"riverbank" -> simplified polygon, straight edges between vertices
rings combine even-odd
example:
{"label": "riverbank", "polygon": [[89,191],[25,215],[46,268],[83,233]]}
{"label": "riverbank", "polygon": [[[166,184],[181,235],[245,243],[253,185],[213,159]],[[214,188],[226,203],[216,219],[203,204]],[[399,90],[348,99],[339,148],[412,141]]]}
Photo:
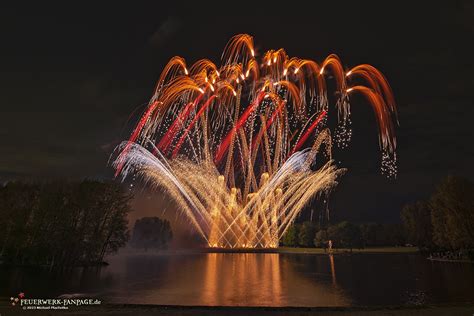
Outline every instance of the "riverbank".
{"label": "riverbank", "polygon": [[[392,254],[401,253],[405,254],[412,253],[418,253],[419,251],[417,247],[368,247],[361,249],[346,249],[348,248],[333,249],[331,253],[336,254],[359,253],[376,254],[378,253],[383,254],[387,254],[394,253]],[[278,253],[290,253],[313,254],[327,254],[329,253],[322,248],[308,248],[286,247],[279,247],[277,250]]]}
{"label": "riverbank", "polygon": [[[235,248],[231,249],[223,248],[209,248],[199,249],[198,251],[209,253],[269,253],[292,254],[317,254],[324,255],[328,254],[328,251],[322,248],[312,248],[290,247],[281,247],[277,248],[269,248],[265,249],[255,248]],[[347,248],[333,249],[331,254],[348,254],[352,253],[357,254],[361,253],[370,254],[395,254],[399,253],[401,254],[418,253],[419,251],[417,247],[367,247],[369,248],[357,249],[349,249]]]}
{"label": "riverbank", "polygon": [[[300,254],[322,255],[326,255],[329,253],[322,248],[279,247],[278,248],[202,248],[180,249],[174,249],[154,251],[145,252],[135,251],[122,252],[121,255],[183,255],[209,253],[255,253]],[[405,254],[418,253],[418,247],[369,247],[362,249],[352,249],[352,250],[344,248],[338,249],[333,249],[332,254],[336,255],[349,254]],[[39,267],[44,268],[67,269],[81,267],[97,267],[108,266],[109,262],[104,261],[99,263],[79,264],[72,266],[53,266],[49,265],[19,264],[4,262],[0,261],[0,267],[4,268],[15,267]]]}
{"label": "riverbank", "polygon": [[71,308],[68,310],[60,310],[54,311],[40,310],[24,311],[18,306],[0,306],[0,315],[34,315],[38,316],[55,315],[73,315],[77,316],[98,315],[111,315],[126,316],[131,315],[135,316],[139,315],[143,316],[154,315],[170,315],[174,316],[179,315],[247,315],[251,316],[264,315],[297,315],[302,316],[318,314],[319,315],[354,315],[358,316],[365,315],[390,315],[394,316],[401,315],[410,315],[415,316],[428,315],[432,316],[445,315],[472,315],[474,312],[474,304],[434,306],[411,307],[403,306],[377,307],[316,307],[312,308],[304,307],[283,307],[279,308],[267,307],[232,307],[218,306],[214,307],[198,306],[167,306],[145,305],[123,305],[105,305],[96,307],[82,308]]}
{"label": "riverbank", "polygon": [[431,261],[442,262],[462,263],[474,263],[474,261],[472,260],[460,260],[446,259],[438,258],[428,257],[427,259]]}
{"label": "riverbank", "polygon": [[85,268],[98,267],[102,267],[107,266],[110,264],[109,263],[105,261],[88,263],[80,263],[73,265],[62,265],[40,264],[24,263],[6,262],[2,261],[0,257],[0,267],[4,268],[13,267],[22,267],[27,268],[32,267],[36,267],[56,269],[66,269],[82,267]]}
{"label": "riverbank", "polygon": [[[311,248],[289,247],[280,247],[278,248],[200,248],[178,249],[172,249],[155,251],[143,252],[137,251],[121,252],[122,255],[181,255],[207,253],[269,253],[292,254],[305,254],[326,255],[329,253],[322,248]],[[370,247],[362,249],[352,249],[352,253],[381,254],[405,254],[418,253],[419,251],[417,247]],[[351,249],[342,248],[338,249],[333,249],[333,254],[344,254],[351,253]]]}

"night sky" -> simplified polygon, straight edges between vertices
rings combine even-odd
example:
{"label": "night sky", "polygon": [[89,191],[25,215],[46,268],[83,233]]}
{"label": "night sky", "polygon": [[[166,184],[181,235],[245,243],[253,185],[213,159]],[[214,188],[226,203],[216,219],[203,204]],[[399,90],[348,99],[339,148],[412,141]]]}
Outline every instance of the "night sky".
{"label": "night sky", "polygon": [[384,73],[392,86],[398,106],[400,125],[397,130],[399,167],[399,177],[395,180],[388,180],[380,174],[377,135],[374,116],[369,106],[355,96],[353,106],[353,141],[350,148],[335,159],[349,169],[332,196],[331,206],[334,216],[350,220],[392,222],[398,220],[401,207],[406,203],[427,197],[441,179],[448,174],[462,175],[474,180],[472,164],[474,160],[472,121],[474,113],[473,47],[474,39],[474,1],[445,1],[445,6],[435,6],[432,1],[418,2],[379,1],[375,3],[352,1],[343,5],[341,1],[311,1],[309,5],[290,0],[285,7],[279,4],[255,6],[255,2],[221,2],[217,6],[185,5],[165,5],[164,1],[99,3],[65,1],[60,5],[36,4],[0,5],[0,87],[0,183],[15,179],[86,178],[111,179],[113,170],[106,163],[116,144],[128,137],[139,113],[148,101],[156,81],[163,67],[172,56],[181,55],[190,64],[200,58],[209,58],[218,64],[225,44],[234,34],[247,33],[252,35],[258,52],[284,47],[289,55],[313,59],[320,63],[329,53],[337,53],[347,68],[363,63],[372,64]]}

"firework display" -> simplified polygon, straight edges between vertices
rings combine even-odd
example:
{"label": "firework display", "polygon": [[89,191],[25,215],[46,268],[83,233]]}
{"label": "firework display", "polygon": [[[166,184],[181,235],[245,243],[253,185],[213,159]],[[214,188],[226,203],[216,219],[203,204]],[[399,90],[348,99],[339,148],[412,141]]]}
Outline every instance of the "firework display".
{"label": "firework display", "polygon": [[[147,108],[141,117],[130,138],[118,147],[118,156],[114,162],[116,174],[124,179],[132,175],[141,177],[151,187],[163,190],[176,202],[184,216],[211,247],[236,248],[277,247],[281,237],[311,199],[328,195],[344,169],[337,168],[332,158],[332,146],[347,147],[352,137],[350,97],[356,93],[362,94],[373,109],[376,119],[382,156],[381,171],[389,177],[396,177],[396,143],[394,127],[396,120],[396,107],[390,86],[380,71],[366,63],[346,71],[336,55],[330,55],[320,64],[312,60],[289,57],[283,49],[266,51],[258,60],[251,35],[235,35],[225,47],[220,68],[208,59],[199,60],[188,68],[183,58],[173,57],[163,70]],[[332,136],[328,126],[328,115],[337,115],[337,125]]]}

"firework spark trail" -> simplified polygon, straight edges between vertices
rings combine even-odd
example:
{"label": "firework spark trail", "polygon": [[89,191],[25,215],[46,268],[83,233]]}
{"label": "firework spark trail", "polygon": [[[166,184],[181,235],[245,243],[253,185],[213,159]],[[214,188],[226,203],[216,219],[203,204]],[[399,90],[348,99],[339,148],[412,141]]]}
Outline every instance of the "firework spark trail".
{"label": "firework spark trail", "polygon": [[[198,208],[182,186],[179,180],[174,176],[173,172],[168,163],[163,163],[163,162],[140,145],[133,143],[124,143],[121,147],[128,147],[123,160],[119,161],[117,160],[115,167],[118,167],[117,163],[123,163],[121,173],[123,178],[127,178],[128,174],[135,171],[137,167],[143,170],[149,170],[158,171],[158,173],[167,179],[179,190],[179,194],[175,195],[175,200],[179,202],[181,196],[185,198],[186,202],[190,205],[181,202],[182,209],[204,238],[206,238],[206,236],[200,228],[194,215],[195,213],[202,214],[198,210]],[[153,174],[144,172],[148,177],[152,178]],[[174,189],[169,188],[170,191],[174,191]],[[165,159],[162,155],[161,159]],[[167,182],[159,182],[163,184]]]}
{"label": "firework spark trail", "polygon": [[[253,196],[247,205],[234,205],[239,211],[229,217],[227,213],[225,218],[228,223],[223,227],[217,227],[222,238],[219,242],[225,245],[240,245],[268,247],[274,245],[284,232],[284,228],[313,195],[334,185],[337,177],[342,171],[335,168],[330,161],[318,172],[311,171],[306,163],[311,151],[307,150],[293,154],[283,165]],[[189,161],[172,160],[168,162],[162,154],[156,157],[143,147],[137,144],[131,144],[124,159],[124,166],[121,173],[124,178],[138,170],[142,174],[148,183],[164,187],[177,203],[198,232],[207,240],[206,230],[212,226],[211,205],[216,205],[221,208],[228,209],[231,191],[215,183],[218,181],[209,181],[218,177],[218,171],[209,165],[209,167],[199,166]],[[240,225],[241,220],[248,221],[246,214],[257,212],[264,217],[270,212],[269,206],[276,203],[275,188],[286,187],[286,191],[279,199],[286,202],[277,215],[286,218],[271,235],[267,232],[260,232],[265,228],[269,229],[271,219],[266,221],[266,226],[261,224],[258,228]],[[255,240],[248,240],[247,234],[250,229],[254,229]],[[230,231],[235,239],[234,243],[227,241]],[[122,147],[127,146],[128,142],[123,142]],[[261,240],[267,236],[267,240]],[[235,230],[239,232],[238,237]]]}
{"label": "firework spark trail", "polygon": [[116,167],[116,171],[115,176],[118,176],[121,171],[123,167],[123,162],[121,156],[126,155],[132,143],[136,141],[141,131],[149,117],[155,109],[159,102],[155,100],[149,107],[145,113],[142,117],[134,131],[131,136],[127,145],[126,145],[118,158],[119,162]]}
{"label": "firework spark trail", "polygon": [[322,112],[310,126],[303,135],[298,141],[294,147],[291,153],[292,154],[300,148],[308,138],[313,131],[318,125],[325,116],[326,116],[327,112],[323,110]]}
{"label": "firework spark trail", "polygon": [[[259,61],[255,53],[252,37],[246,34],[233,37],[224,49],[221,68],[206,59],[199,60],[188,69],[183,58],[175,57],[166,65],[158,81],[149,104],[128,141],[118,147],[120,153],[114,163],[116,176],[121,175],[123,179],[133,174],[140,175],[152,188],[162,188],[174,199],[184,215],[211,247],[277,247],[279,240],[307,203],[316,196],[327,196],[344,170],[337,169],[332,159],[332,144],[331,133],[326,125],[333,110],[328,106],[334,102],[338,120],[334,143],[344,149],[351,139],[350,120],[350,98],[355,93],[361,93],[372,107],[377,122],[382,156],[381,171],[391,177],[396,177],[396,143],[394,122],[397,118],[396,107],[391,88],[382,73],[372,66],[365,64],[353,67],[347,73],[337,55],[331,54],[320,64],[308,59],[289,57],[283,49],[268,50]],[[324,146],[327,159],[318,170],[313,170],[320,147]],[[336,93],[328,93],[327,86],[336,86]],[[331,80],[336,83],[328,85]]]}
{"label": "firework spark trail", "polygon": [[247,121],[249,117],[254,111],[255,109],[261,101],[264,92],[260,92],[256,99],[246,110],[236,123],[232,129],[224,139],[219,148],[214,159],[218,162],[223,158],[223,156],[231,143],[231,141],[235,134]]}
{"label": "firework spark trail", "polygon": [[217,95],[212,95],[201,108],[189,125],[184,131],[182,135],[176,145],[171,156],[176,157],[183,143],[189,132],[194,126],[194,125],[204,112],[214,99]]}

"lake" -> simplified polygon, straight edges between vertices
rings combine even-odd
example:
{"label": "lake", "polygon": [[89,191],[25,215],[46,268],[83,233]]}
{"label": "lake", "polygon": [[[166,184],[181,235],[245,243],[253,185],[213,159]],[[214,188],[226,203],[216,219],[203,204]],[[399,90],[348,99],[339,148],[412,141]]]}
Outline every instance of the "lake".
{"label": "lake", "polygon": [[76,268],[67,272],[50,271],[42,268],[0,268],[0,296],[5,297],[13,296],[22,291],[30,298],[43,298],[54,297],[64,294],[78,294],[90,297],[101,297],[105,303],[124,303],[178,305],[275,306],[354,306],[438,304],[474,302],[474,264],[460,263],[431,262],[418,254],[378,254],[324,255],[261,253],[184,253],[180,254],[142,254],[114,256],[108,259],[109,266],[98,268]]}

